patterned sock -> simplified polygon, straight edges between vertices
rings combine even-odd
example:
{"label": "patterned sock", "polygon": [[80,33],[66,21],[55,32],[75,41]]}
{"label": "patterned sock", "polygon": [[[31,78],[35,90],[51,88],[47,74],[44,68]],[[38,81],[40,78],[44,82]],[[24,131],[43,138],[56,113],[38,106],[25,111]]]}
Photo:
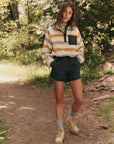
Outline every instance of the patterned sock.
{"label": "patterned sock", "polygon": [[71,117],[75,117],[75,116],[77,112],[74,112],[72,109],[71,113]]}
{"label": "patterned sock", "polygon": [[63,128],[63,118],[59,118],[61,119],[57,119],[56,118],[57,122],[58,127]]}

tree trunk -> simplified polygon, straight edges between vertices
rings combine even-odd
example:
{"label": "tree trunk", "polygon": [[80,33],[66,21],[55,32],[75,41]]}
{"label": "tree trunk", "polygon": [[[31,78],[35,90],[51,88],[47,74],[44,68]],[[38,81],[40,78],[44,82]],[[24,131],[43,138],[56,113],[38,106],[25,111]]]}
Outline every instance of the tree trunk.
{"label": "tree trunk", "polygon": [[18,7],[18,2],[16,1],[12,1],[12,3],[10,5],[13,16],[13,20],[15,20],[16,21],[17,19],[16,25],[17,23],[17,28],[20,28],[20,24],[18,20],[19,20],[19,16]]}

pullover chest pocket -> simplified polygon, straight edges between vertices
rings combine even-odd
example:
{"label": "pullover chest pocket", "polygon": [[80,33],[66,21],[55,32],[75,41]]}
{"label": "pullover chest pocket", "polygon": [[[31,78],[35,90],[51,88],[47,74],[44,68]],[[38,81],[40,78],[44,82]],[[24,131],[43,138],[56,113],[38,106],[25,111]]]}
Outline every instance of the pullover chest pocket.
{"label": "pullover chest pocket", "polygon": [[77,36],[69,35],[68,36],[68,41],[69,45],[77,45]]}

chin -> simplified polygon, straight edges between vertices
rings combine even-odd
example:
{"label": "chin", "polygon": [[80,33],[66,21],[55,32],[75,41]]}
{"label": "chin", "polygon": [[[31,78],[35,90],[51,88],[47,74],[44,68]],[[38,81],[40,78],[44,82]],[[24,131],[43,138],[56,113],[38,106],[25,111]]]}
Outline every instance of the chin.
{"label": "chin", "polygon": [[69,21],[64,21],[62,22],[67,23]]}

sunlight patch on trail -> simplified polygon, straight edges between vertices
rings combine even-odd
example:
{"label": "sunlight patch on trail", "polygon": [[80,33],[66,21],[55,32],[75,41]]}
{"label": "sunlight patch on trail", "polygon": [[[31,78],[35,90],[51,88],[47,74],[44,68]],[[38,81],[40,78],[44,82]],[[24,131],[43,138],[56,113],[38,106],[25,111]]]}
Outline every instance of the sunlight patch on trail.
{"label": "sunlight patch on trail", "polygon": [[19,70],[21,70],[19,66],[17,66],[9,64],[0,64],[0,83],[4,82],[2,83],[7,82],[12,82],[19,81],[21,77],[20,73],[21,71]]}
{"label": "sunlight patch on trail", "polygon": [[11,63],[1,63],[0,66],[0,83],[10,82],[14,82],[18,81],[25,82],[30,79],[34,78],[36,76],[43,77],[43,76],[48,74],[49,73],[49,69],[48,69],[45,67],[43,67],[37,63],[38,64],[24,65],[18,65]]}
{"label": "sunlight patch on trail", "polygon": [[11,82],[14,81],[12,82],[17,81],[20,79],[13,77],[2,75],[0,73],[0,83],[4,82],[2,83],[7,82]]}

